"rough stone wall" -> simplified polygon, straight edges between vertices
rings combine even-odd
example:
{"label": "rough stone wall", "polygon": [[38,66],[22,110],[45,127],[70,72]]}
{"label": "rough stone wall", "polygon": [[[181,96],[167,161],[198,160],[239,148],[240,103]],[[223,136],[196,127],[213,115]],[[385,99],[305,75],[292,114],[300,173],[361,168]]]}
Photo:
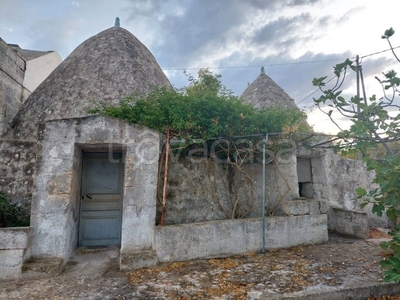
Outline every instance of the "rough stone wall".
{"label": "rough stone wall", "polygon": [[265,73],[262,67],[261,73],[246,89],[243,93],[241,97],[245,102],[250,104],[257,108],[264,108],[278,106],[291,109],[298,109],[292,98],[277,84],[268,76]]}
{"label": "rough stone wall", "polygon": [[9,124],[17,113],[23,103],[30,94],[28,90],[23,87],[25,67],[25,60],[15,51],[13,51],[0,37],[0,137],[4,134],[8,128]]}
{"label": "rough stone wall", "polygon": [[120,100],[133,94],[140,95],[147,94],[156,87],[173,88],[153,56],[147,48],[129,32],[122,28],[114,27],[106,30],[89,39],[76,48],[37,88],[21,108],[12,123],[13,131],[8,134],[17,138],[24,138],[35,135],[39,123],[49,120],[83,117],[88,115],[88,108],[93,106],[93,101],[99,101],[109,104],[118,104]]}
{"label": "rough stone wall", "polygon": [[32,194],[35,169],[37,144],[36,141],[0,139],[0,189],[8,194],[12,201],[24,205],[30,212],[30,207]]}
{"label": "rough stone wall", "polygon": [[159,154],[160,135],[142,126],[129,124],[117,119],[99,116],[49,121],[45,123],[44,134],[40,141],[41,146],[38,152],[37,173],[34,184],[31,215],[31,225],[34,229],[31,254],[34,258],[43,257],[54,257],[66,260],[71,256],[77,244],[77,240],[79,216],[79,195],[82,150],[99,152],[118,151],[125,151],[125,172],[122,214],[121,247],[121,259],[128,256],[130,252],[152,249],[155,214],[156,214],[156,191],[157,169]]}
{"label": "rough stone wall", "polygon": [[[361,160],[347,159],[343,158],[336,154],[331,150],[315,149],[307,154],[311,155],[312,185],[310,193],[314,199],[328,199],[332,207],[343,209],[351,211],[360,209],[361,200],[358,200],[355,191],[357,187],[362,187],[368,190],[377,187],[372,183],[375,175],[373,171],[367,171],[366,166]],[[363,209],[368,215],[369,227],[386,227],[390,226],[390,221],[385,217],[382,218],[372,213],[372,206],[368,205]]]}
{"label": "rough stone wall", "polygon": [[[314,178],[314,182],[318,184],[314,188],[316,193],[321,193],[322,198],[326,198],[328,194],[331,204],[342,208],[351,209],[359,209],[359,203],[355,200],[356,196],[355,191],[357,187],[370,188],[374,176],[374,172],[368,172],[365,165],[362,161],[342,158],[331,151],[325,151],[322,156],[311,160]],[[325,183],[323,177],[323,173],[325,173]]]}
{"label": "rough stone wall", "polygon": [[[219,202],[230,214],[235,201],[237,193],[244,180],[244,176],[233,167],[221,162],[209,162],[204,158],[191,159],[187,157],[173,157],[170,164],[168,182],[166,225],[228,219],[229,218],[220,207]],[[244,217],[260,217],[262,209],[262,163],[250,163],[243,166],[244,170],[251,176],[254,186],[254,200],[253,209]],[[275,178],[276,174],[274,166],[271,163],[266,166],[266,211],[270,210],[274,205],[278,198],[277,182],[281,192],[287,191],[286,185],[282,177],[279,174],[276,182]],[[285,162],[279,165],[290,186],[289,191],[282,201],[292,199],[298,196],[298,186],[296,164],[296,160],[293,153]],[[281,205],[279,205],[276,214],[282,214]],[[249,195],[249,189],[244,189],[244,194]],[[160,205],[158,204],[158,221],[160,213]],[[241,212],[248,211],[245,208]]]}

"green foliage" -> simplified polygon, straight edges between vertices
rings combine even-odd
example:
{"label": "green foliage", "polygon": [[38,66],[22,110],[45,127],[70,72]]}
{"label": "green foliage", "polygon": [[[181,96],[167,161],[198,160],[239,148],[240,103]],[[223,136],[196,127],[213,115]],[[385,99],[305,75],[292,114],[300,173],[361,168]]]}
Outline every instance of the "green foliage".
{"label": "green foliage", "polygon": [[395,32],[393,28],[392,27],[389,29],[385,30],[384,34],[380,37],[383,39],[388,39],[392,36],[393,36]]}
{"label": "green foliage", "polygon": [[[340,89],[345,78],[347,70],[358,71],[358,66],[350,60],[346,61],[334,67],[334,72],[336,79],[336,83],[333,88],[327,89],[326,76],[313,80],[313,84],[321,89],[322,94],[320,98],[314,99],[316,106],[326,105],[332,108],[326,114],[338,127],[340,131],[338,135],[342,140],[338,144],[339,148],[344,149],[346,157],[354,157],[355,153],[361,152],[369,170],[374,170],[376,175],[373,181],[379,188],[367,190],[360,187],[356,189],[356,194],[362,201],[361,208],[372,203],[372,212],[381,217],[384,213],[392,222],[397,222],[400,215],[400,154],[399,150],[400,124],[399,106],[394,103],[395,97],[399,95],[400,79],[395,71],[383,72],[384,79],[376,78],[382,86],[383,96],[378,99],[375,95],[367,99],[357,95],[346,100],[341,95],[342,91]],[[393,238],[390,242],[381,244],[385,248],[390,248],[395,254],[381,262],[381,266],[385,269],[385,281],[400,282],[400,226],[396,226],[391,233]],[[343,130],[332,118],[332,111],[338,112],[353,123],[348,130]],[[400,62],[390,42],[390,37],[394,36],[394,30],[391,28],[386,30],[382,38],[387,40],[396,59]]]}
{"label": "green foliage", "polygon": [[25,209],[19,205],[14,203],[11,203],[5,192],[0,191],[0,227],[12,227],[29,226],[30,219],[29,215]]}
{"label": "green foliage", "polygon": [[164,133],[170,130],[174,137],[189,140],[198,139],[207,140],[211,138],[226,136],[243,135],[258,133],[290,131],[290,132],[302,130],[309,131],[305,114],[295,109],[274,108],[262,110],[245,103],[234,95],[221,84],[219,75],[215,75],[206,70],[201,70],[198,80],[189,76],[189,86],[180,90],[170,90],[163,88],[157,89],[145,98],[128,97],[122,100],[119,105],[111,105],[101,104],[89,112],[116,117],[130,122],[144,125]]}
{"label": "green foliage", "polygon": [[400,282],[400,267],[399,269],[400,263],[400,254],[396,250],[396,254],[394,256],[386,258],[386,259],[381,261],[380,264],[383,269],[385,269],[385,275],[384,280],[387,282]]}
{"label": "green foliage", "polygon": [[385,270],[384,274],[385,274],[384,280],[387,282],[400,282],[400,225],[397,225],[396,229],[389,233],[392,237],[391,241],[381,243],[382,248],[391,250],[394,252],[394,256],[389,256],[380,262],[381,267]]}
{"label": "green foliage", "polygon": [[[220,75],[215,75],[206,70],[201,70],[197,79],[188,75],[189,86],[178,90],[171,90],[163,88],[157,89],[144,98],[140,98],[132,96],[121,100],[120,105],[112,105],[100,104],[89,112],[120,118],[133,123],[140,124],[167,134],[165,152],[164,179],[168,177],[168,163],[170,139],[174,137],[185,141],[184,144],[175,144],[174,150],[185,148],[195,143],[205,143],[208,148],[213,142],[213,150],[211,155],[207,150],[207,157],[225,161],[244,175],[247,179],[240,187],[230,212],[221,205],[221,209],[229,216],[238,218],[248,213],[248,209],[252,208],[253,199],[252,180],[240,165],[245,161],[249,161],[253,151],[250,149],[259,144],[251,137],[248,144],[240,145],[233,141],[232,137],[264,133],[279,132],[311,131],[307,124],[305,114],[296,109],[279,108],[263,109],[256,109],[235,96],[221,84]],[[164,225],[164,218],[166,210],[166,179],[164,183],[162,200],[158,197],[162,206],[160,225]],[[246,185],[250,191],[250,196],[242,196]],[[247,208],[244,212],[240,210],[242,206]],[[161,176],[157,182],[161,182]]]}

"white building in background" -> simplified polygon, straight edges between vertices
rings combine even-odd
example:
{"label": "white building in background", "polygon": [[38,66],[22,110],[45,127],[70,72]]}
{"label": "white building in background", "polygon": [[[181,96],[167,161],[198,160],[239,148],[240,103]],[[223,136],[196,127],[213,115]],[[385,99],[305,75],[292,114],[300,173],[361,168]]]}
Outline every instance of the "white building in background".
{"label": "white building in background", "polygon": [[20,48],[19,45],[12,44],[8,44],[11,48],[19,54],[25,61],[25,74],[23,82],[23,86],[32,93],[50,74],[62,61],[61,57],[57,52],[53,51],[39,51],[23,49]]}

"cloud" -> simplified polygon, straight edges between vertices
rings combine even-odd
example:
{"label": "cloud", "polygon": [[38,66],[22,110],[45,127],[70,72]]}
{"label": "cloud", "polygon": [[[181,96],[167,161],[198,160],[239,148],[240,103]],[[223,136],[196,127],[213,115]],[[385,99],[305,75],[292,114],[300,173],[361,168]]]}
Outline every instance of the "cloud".
{"label": "cloud", "polygon": [[[136,29],[135,35],[149,48],[159,63],[164,68],[183,68],[200,67],[265,65],[276,62],[286,63],[295,61],[294,57],[311,41],[318,39],[325,26],[329,25],[332,20],[330,16],[314,16],[309,12],[298,13],[288,16],[282,15],[283,9],[287,7],[309,7],[320,1],[310,0],[275,0],[271,1],[251,0],[246,2],[237,0],[203,1],[183,1],[179,0],[159,1],[140,0],[131,2],[128,9],[129,13],[128,23]],[[248,82],[252,82],[259,74],[259,67],[255,68],[219,69],[211,70],[221,74],[223,82],[237,94],[241,94],[246,87]],[[168,75],[173,84],[177,86],[187,83],[186,79],[181,70],[168,71]],[[295,85],[279,79],[288,76],[280,72],[286,68],[280,67],[274,69],[272,77],[278,78],[278,84]],[[289,88],[292,98],[300,97],[302,89]],[[309,90],[312,78],[308,78],[307,87],[303,90]],[[190,70],[191,75],[196,74],[198,70]],[[313,25],[319,29],[313,31]]]}
{"label": "cloud", "polygon": [[[281,8],[290,5],[295,6],[312,4],[318,2],[304,0],[298,1],[288,0],[284,1],[278,0],[269,1],[253,0],[248,1],[230,0],[214,1],[210,0],[198,1],[184,1],[180,0],[162,1],[138,0],[131,2],[128,9],[129,13],[128,23],[135,28],[139,39],[149,47],[155,56],[164,67],[180,67],[209,66],[214,65],[238,49],[249,47],[256,51],[259,44],[255,44],[250,38],[258,28],[279,12]],[[296,27],[301,28],[300,24],[310,19],[310,15],[305,14],[297,17],[279,19],[295,22],[292,26],[294,31]],[[290,48],[292,44],[302,42],[292,33],[289,38],[281,40],[277,47],[283,47]],[[302,39],[311,39],[313,35],[306,35]],[[279,21],[275,27],[269,30],[274,31],[279,25]],[[257,38],[262,39],[261,32]],[[282,24],[283,28],[287,24]],[[265,31],[270,28],[265,27]]]}
{"label": "cloud", "polygon": [[[13,35],[22,38],[26,43],[25,47],[41,50],[56,50],[64,58],[83,41],[114,24],[114,17],[120,17],[122,26],[134,34],[153,54],[162,68],[216,67],[230,67],[210,70],[222,74],[222,82],[239,96],[246,89],[247,85],[256,79],[260,72],[260,66],[266,66],[266,73],[292,97],[296,103],[305,99],[300,105],[313,105],[312,97],[306,97],[315,90],[311,83],[313,77],[333,76],[332,66],[339,62],[333,59],[352,57],[350,39],[346,33],[356,31],[355,27],[350,26],[353,18],[360,18],[364,13],[363,3],[339,5],[325,0],[244,0],[167,0],[163,1],[153,0],[85,1],[71,0],[65,2],[45,11],[39,10],[32,4],[27,9],[41,15],[30,14],[22,19],[22,12],[13,1],[5,1],[8,13],[0,11],[0,28],[5,26],[16,29]],[[382,70],[390,67],[390,62],[373,57],[363,60],[366,80],[370,80],[371,76],[379,75]],[[181,87],[188,84],[187,79],[182,70],[167,70],[168,77],[174,86]],[[350,76],[343,87],[352,92],[355,80]],[[0,33],[7,37],[8,31],[4,28]],[[197,74],[197,70],[188,70],[193,75]],[[346,29],[335,35],[338,28]],[[360,36],[351,37],[352,42]],[[22,5],[23,0],[14,0]],[[8,42],[18,43],[18,41],[6,40]],[[369,47],[361,47],[365,49],[369,53]]]}
{"label": "cloud", "polygon": [[13,29],[13,28],[3,26],[5,27],[3,27],[6,31],[11,32],[15,31]]}
{"label": "cloud", "polygon": [[309,13],[305,13],[292,17],[280,17],[276,20],[268,23],[264,26],[256,30],[256,32],[252,38],[251,43],[266,45],[270,47],[284,51],[294,46],[295,44],[302,43],[304,40],[313,38],[313,34],[309,34],[305,32],[302,28],[306,28],[308,24],[313,23],[314,20]]}
{"label": "cloud", "polygon": [[367,8],[363,7],[356,7],[351,9],[344,14],[338,19],[338,23],[350,21],[354,16],[358,14]]}
{"label": "cloud", "polygon": [[314,4],[318,2],[320,2],[320,0],[272,0],[268,1],[262,0],[249,0],[251,1],[246,1],[247,4],[259,9],[273,8],[289,6],[295,7],[298,6],[305,6]]}

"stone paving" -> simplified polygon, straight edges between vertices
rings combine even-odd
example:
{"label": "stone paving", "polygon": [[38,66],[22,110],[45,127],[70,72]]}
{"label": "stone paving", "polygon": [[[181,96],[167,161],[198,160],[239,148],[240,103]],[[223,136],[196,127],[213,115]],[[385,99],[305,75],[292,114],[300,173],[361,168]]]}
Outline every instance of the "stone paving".
{"label": "stone paving", "polygon": [[328,243],[269,251],[264,254],[260,253],[251,253],[247,255],[224,258],[172,263],[130,272],[122,272],[118,270],[118,249],[99,251],[81,251],[69,262],[61,275],[41,278],[31,278],[32,274],[25,274],[23,279],[18,281],[0,282],[0,299],[7,299],[183,299],[333,299],[376,299],[369,294],[377,297],[384,293],[394,294],[400,292],[400,285],[387,284],[382,281],[383,276],[379,264],[383,254],[379,244],[383,239],[374,238],[365,240],[348,238],[331,235]]}

